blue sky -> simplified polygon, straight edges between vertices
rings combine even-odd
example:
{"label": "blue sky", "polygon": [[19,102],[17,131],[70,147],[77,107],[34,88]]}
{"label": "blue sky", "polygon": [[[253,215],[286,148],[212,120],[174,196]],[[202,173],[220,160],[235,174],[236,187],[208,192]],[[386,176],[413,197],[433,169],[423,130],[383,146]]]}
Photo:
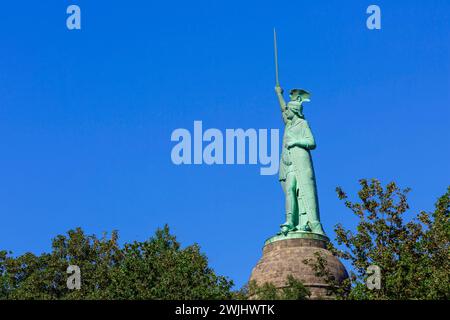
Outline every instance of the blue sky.
{"label": "blue sky", "polygon": [[[437,197],[445,192],[450,176],[449,124],[450,114],[450,2],[446,0],[418,1],[155,1],[120,2],[76,0],[75,1],[9,1],[1,5],[0,12],[0,247],[20,254],[29,251],[39,253],[50,250],[50,238],[80,225],[90,234],[119,229],[122,241],[143,240],[152,235],[157,227],[168,223],[183,244],[199,243],[216,271],[233,279],[238,287],[245,283],[261,254],[264,240],[274,234],[283,219],[283,194],[276,176],[260,176],[258,165],[229,166],[176,166],[172,164],[170,135],[175,128],[193,129],[193,120],[202,120],[204,128],[283,128],[274,88],[272,29],[277,27],[281,85],[286,89],[301,87],[312,92],[312,102],[306,105],[305,114],[315,135],[318,147],[313,153],[322,218],[326,232],[333,238],[332,228],[337,222],[353,227],[355,221],[335,195],[335,187],[339,185],[353,195],[358,189],[357,179],[377,177],[384,183],[394,180],[412,188],[410,199],[412,211],[431,210]],[[69,4],[79,4],[82,14],[82,30],[70,31],[65,27],[66,9]],[[366,7],[374,3],[382,8],[382,30],[372,32],[366,28]]]}

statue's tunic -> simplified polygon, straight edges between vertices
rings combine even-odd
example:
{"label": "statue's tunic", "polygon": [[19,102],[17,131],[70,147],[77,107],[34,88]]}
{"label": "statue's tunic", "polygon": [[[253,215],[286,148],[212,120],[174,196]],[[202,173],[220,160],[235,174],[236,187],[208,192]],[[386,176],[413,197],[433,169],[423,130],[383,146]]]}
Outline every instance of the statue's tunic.
{"label": "statue's tunic", "polygon": [[[285,181],[288,174],[291,172],[295,175],[297,182],[297,188],[298,208],[300,214],[307,214],[308,220],[312,223],[320,221],[315,177],[310,150],[315,148],[315,142],[312,133],[306,120],[298,117],[292,122],[287,122],[286,125],[283,138],[283,145],[279,173],[279,181]],[[288,148],[287,146],[295,143],[295,146]]]}

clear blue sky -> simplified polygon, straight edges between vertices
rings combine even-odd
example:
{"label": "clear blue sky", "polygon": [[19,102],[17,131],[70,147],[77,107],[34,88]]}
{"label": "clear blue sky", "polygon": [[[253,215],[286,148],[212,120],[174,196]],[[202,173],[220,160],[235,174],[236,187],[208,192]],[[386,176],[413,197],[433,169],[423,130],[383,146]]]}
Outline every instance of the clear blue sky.
{"label": "clear blue sky", "polygon": [[[283,194],[276,176],[260,176],[258,166],[176,166],[171,163],[171,131],[177,128],[192,128],[194,120],[202,120],[205,128],[283,128],[274,91],[272,27],[278,30],[281,85],[286,88],[301,87],[313,92],[312,102],[306,105],[305,112],[319,146],[313,153],[317,177],[322,219],[327,233],[333,237],[332,227],[339,222],[351,227],[355,221],[337,198],[334,189],[338,184],[352,194],[356,192],[358,179],[376,177],[385,183],[394,180],[413,189],[410,199],[413,210],[430,210],[438,196],[444,193],[450,179],[449,121],[450,117],[450,6],[449,0],[415,1],[124,1],[53,0],[49,1],[6,1],[0,7],[0,249],[8,249],[19,255],[27,251],[38,253],[50,250],[50,238],[80,225],[90,234],[119,229],[122,241],[143,240],[152,235],[157,227],[168,223],[183,244],[199,243],[217,272],[231,277],[239,287],[246,281],[260,256],[264,240],[275,233],[283,218]],[[68,31],[65,24],[66,7],[77,3],[82,9],[82,31]],[[382,11],[382,31],[370,31],[365,27],[367,5],[378,4]]]}

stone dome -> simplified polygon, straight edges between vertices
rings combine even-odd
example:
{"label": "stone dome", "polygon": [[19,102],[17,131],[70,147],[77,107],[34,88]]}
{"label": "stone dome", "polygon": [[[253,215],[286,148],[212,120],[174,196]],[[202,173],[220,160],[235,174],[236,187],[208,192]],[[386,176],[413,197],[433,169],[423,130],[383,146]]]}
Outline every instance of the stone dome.
{"label": "stone dome", "polygon": [[255,281],[259,285],[269,282],[278,288],[282,288],[286,286],[286,280],[289,274],[299,280],[310,290],[312,299],[329,299],[327,292],[328,285],[323,278],[317,277],[311,266],[304,263],[304,259],[311,259],[316,260],[315,252],[319,252],[326,260],[328,269],[335,278],[340,282],[349,277],[344,265],[327,249],[327,241],[314,239],[295,238],[276,241],[266,244],[263,249],[263,255],[253,270],[250,279]]}

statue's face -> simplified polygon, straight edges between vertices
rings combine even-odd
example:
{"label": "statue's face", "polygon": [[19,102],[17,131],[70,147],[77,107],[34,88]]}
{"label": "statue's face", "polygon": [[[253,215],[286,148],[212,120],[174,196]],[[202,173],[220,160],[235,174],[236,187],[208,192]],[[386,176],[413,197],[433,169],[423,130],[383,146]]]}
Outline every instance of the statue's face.
{"label": "statue's face", "polygon": [[[289,120],[291,120],[297,115],[301,117],[303,117],[302,114],[303,107],[301,103],[301,101],[296,100],[294,101],[290,101],[288,102],[288,106],[286,116]],[[295,110],[297,111],[292,111]]]}
{"label": "statue's face", "polygon": [[286,113],[286,115],[287,119],[292,120],[294,118],[295,114],[290,108],[287,108]]}

